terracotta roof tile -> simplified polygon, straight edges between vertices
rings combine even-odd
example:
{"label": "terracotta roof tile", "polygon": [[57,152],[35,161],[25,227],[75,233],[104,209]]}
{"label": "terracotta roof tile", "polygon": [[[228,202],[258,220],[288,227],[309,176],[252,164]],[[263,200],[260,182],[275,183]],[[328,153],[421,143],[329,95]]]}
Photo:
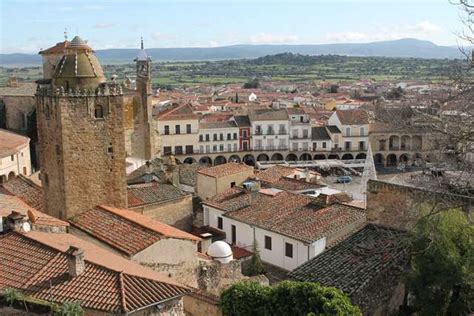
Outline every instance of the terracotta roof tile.
{"label": "terracotta roof tile", "polygon": [[35,209],[39,211],[44,212],[44,204],[43,197],[42,188],[35,183],[31,180],[23,176],[20,175],[16,177],[3,184],[2,183],[2,187],[12,194],[16,196],[30,206]]}
{"label": "terracotta roof tile", "polygon": [[0,158],[7,157],[11,155],[16,154],[19,150],[24,148],[24,147],[28,146],[30,140],[29,138],[0,128]]}
{"label": "terracotta roof tile", "polygon": [[[48,240],[48,238],[37,238],[43,234],[52,235],[45,233],[35,233],[31,232],[25,235],[12,232],[0,235],[0,260],[2,264],[0,268],[0,289],[11,287],[15,288],[26,294],[38,299],[59,303],[70,301],[80,301],[83,308],[102,311],[115,314],[132,312],[145,307],[162,302],[168,299],[185,295],[190,292],[190,289],[175,283],[161,280],[157,273],[150,271],[143,273],[144,269],[137,264],[103,251],[100,260],[105,264],[98,264],[89,260],[87,250],[85,252],[85,271],[75,278],[68,274],[68,262],[66,253],[40,241],[41,239]],[[118,269],[110,269],[106,260],[111,258]],[[135,270],[134,274],[123,272],[131,268]],[[90,244],[85,248],[90,249]],[[87,242],[81,241],[83,245]]]}
{"label": "terracotta roof tile", "polygon": [[339,119],[343,125],[362,125],[369,124],[369,117],[367,111],[360,109],[353,109],[349,110],[337,110],[336,113]]}
{"label": "terracotta roof tile", "polygon": [[190,104],[183,104],[181,105],[175,105],[171,108],[163,111],[159,113],[155,116],[155,119],[157,119],[161,121],[168,120],[182,120],[197,119],[197,115],[193,113],[193,110]]}
{"label": "terracotta roof tile", "polygon": [[128,202],[128,207],[131,208],[149,204],[160,203],[168,201],[186,196],[189,194],[170,184],[153,182],[151,183],[147,183],[131,185],[127,186]]}
{"label": "terracotta roof tile", "polygon": [[197,172],[204,175],[216,178],[218,178],[238,173],[246,171],[254,170],[252,169],[254,168],[243,163],[241,163],[229,162],[229,163],[218,165],[213,167],[205,168],[198,170]]}
{"label": "terracotta roof tile", "polygon": [[155,220],[150,219],[143,215],[131,210],[121,209],[105,206],[100,206],[82,213],[72,219],[71,224],[116,249],[130,256],[134,255],[149,247],[163,238],[171,238],[184,239],[196,241],[200,240],[195,236]]}
{"label": "terracotta roof tile", "polygon": [[271,167],[262,171],[258,173],[257,178],[262,181],[264,181],[268,183],[272,183],[277,181],[281,179],[282,177],[286,177],[294,173],[295,169],[294,168],[283,166],[277,165],[272,167]]}

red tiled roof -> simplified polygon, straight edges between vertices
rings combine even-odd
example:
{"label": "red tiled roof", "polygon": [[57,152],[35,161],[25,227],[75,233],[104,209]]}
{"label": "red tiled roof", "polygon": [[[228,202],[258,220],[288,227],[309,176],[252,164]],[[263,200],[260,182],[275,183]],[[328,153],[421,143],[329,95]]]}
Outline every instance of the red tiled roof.
{"label": "red tiled roof", "polygon": [[149,204],[153,204],[157,203],[166,202],[175,199],[181,198],[189,194],[176,187],[170,184],[153,182],[154,183],[146,183],[130,185],[127,187],[128,201],[128,207],[131,208]]}
{"label": "red tiled roof", "polygon": [[[72,243],[85,245],[85,267],[85,271],[76,277],[69,276],[67,255],[63,249],[51,246],[54,234],[35,232],[24,234],[10,232],[0,236],[0,260],[2,264],[0,268],[0,290],[11,287],[19,290],[23,293],[32,297],[50,302],[61,303],[68,301],[79,301],[83,308],[101,311],[116,314],[126,314],[189,293],[190,289],[165,278],[154,272],[146,269],[135,263],[114,255],[104,250],[98,251],[100,255],[93,258],[100,263],[89,260],[89,250],[95,247],[84,241],[79,241],[69,234],[64,234],[67,245]],[[127,273],[131,268],[135,273]],[[110,261],[114,262],[111,266]]]}
{"label": "red tiled roof", "polygon": [[66,40],[67,41],[57,43],[56,45],[47,49],[41,51],[38,53],[43,55],[46,54],[51,54],[62,53],[68,46],[70,42]]}
{"label": "red tiled roof", "polygon": [[199,173],[208,176],[216,178],[218,178],[238,173],[246,171],[253,170],[253,167],[247,165],[242,163],[229,162],[229,163],[219,165],[212,167],[201,169],[197,171]]}
{"label": "red tiled roof", "polygon": [[258,173],[257,177],[259,180],[271,183],[275,182],[279,180],[283,177],[287,177],[295,172],[294,168],[283,166],[277,165],[272,167],[271,167]]}
{"label": "red tiled roof", "polygon": [[19,150],[24,148],[24,147],[28,146],[30,138],[2,129],[0,129],[0,158],[7,157],[11,155],[16,154]]}
{"label": "red tiled roof", "polygon": [[9,215],[12,211],[16,211],[26,216],[29,210],[33,214],[36,220],[33,224],[33,229],[39,228],[37,229],[41,230],[44,226],[53,227],[60,227],[69,226],[69,223],[48,215],[33,208],[22,200],[5,189],[0,186],[0,215],[5,217]]}
{"label": "red tiled roof", "polygon": [[343,125],[362,125],[369,124],[369,118],[368,114],[365,110],[359,109],[352,109],[350,110],[338,110],[337,109],[336,114]]}
{"label": "red tiled roof", "polygon": [[98,206],[74,217],[71,221],[72,225],[86,232],[112,247],[130,256],[135,255],[163,238],[170,238],[185,239],[195,241],[201,240],[198,237],[147,217],[134,211],[125,209],[120,209],[107,206]]}
{"label": "red tiled roof", "polygon": [[1,185],[5,190],[16,196],[23,201],[28,205],[37,210],[44,213],[44,204],[43,197],[42,188],[31,180],[21,175],[20,175]]}
{"label": "red tiled roof", "polygon": [[170,109],[164,111],[158,114],[155,118],[159,120],[182,120],[197,119],[197,115],[193,113],[193,110],[190,104],[183,104],[181,105],[177,105]]}
{"label": "red tiled roof", "polygon": [[234,246],[231,245],[232,252],[233,254],[233,258],[237,260],[239,259],[248,257],[253,255],[253,253],[252,252],[240,247]]}

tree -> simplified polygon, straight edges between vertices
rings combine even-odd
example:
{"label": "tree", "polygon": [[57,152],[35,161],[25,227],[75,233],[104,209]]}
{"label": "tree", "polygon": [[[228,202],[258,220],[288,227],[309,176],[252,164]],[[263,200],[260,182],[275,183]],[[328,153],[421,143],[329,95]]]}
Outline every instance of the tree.
{"label": "tree", "polygon": [[249,265],[247,269],[247,274],[251,276],[262,274],[266,271],[261,260],[257,242],[254,238],[253,249],[252,248],[253,253]]}
{"label": "tree", "polygon": [[84,312],[79,302],[75,301],[70,301],[72,302],[65,301],[67,302],[64,302],[59,306],[58,311],[55,315],[62,316],[78,316],[83,315]]}
{"label": "tree", "polygon": [[243,86],[244,89],[255,89],[259,87],[260,85],[258,78],[254,78],[246,82]]}
{"label": "tree", "polygon": [[339,86],[335,84],[333,84],[333,86],[332,84],[328,90],[329,93],[337,93],[339,88]]}
{"label": "tree", "polygon": [[352,305],[348,296],[338,289],[324,286],[317,283],[307,282],[285,281],[273,287],[264,286],[255,282],[247,281],[243,281],[233,285],[222,293],[221,298],[221,306],[223,315],[230,315],[234,316],[247,315],[343,315],[361,315],[360,309],[356,306]]}
{"label": "tree", "polygon": [[453,209],[423,218],[417,224],[412,241],[412,266],[408,276],[408,284],[410,293],[414,295],[414,310],[420,315],[467,315],[474,311],[474,294],[473,290],[474,284],[474,226],[470,223],[467,214],[458,209]]}

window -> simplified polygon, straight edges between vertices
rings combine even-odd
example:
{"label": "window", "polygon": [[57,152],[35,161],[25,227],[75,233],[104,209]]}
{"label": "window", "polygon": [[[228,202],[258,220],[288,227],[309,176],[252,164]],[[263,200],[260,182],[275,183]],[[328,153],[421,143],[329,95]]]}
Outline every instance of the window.
{"label": "window", "polygon": [[213,145],[213,152],[217,152],[217,145]]}
{"label": "window", "polygon": [[236,227],[235,225],[231,225],[231,238],[232,244],[236,244]]}
{"label": "window", "polygon": [[364,141],[360,141],[359,144],[359,150],[365,150],[365,142]]}
{"label": "window", "polygon": [[206,141],[210,141],[210,136],[211,135],[207,134],[205,136]]}
{"label": "window", "polygon": [[222,144],[219,145],[219,149],[222,153],[224,150],[224,145]]}
{"label": "window", "polygon": [[191,145],[187,145],[186,144],[185,149],[186,154],[193,154],[194,150],[193,151],[193,146]]}
{"label": "window", "polygon": [[237,133],[233,133],[233,138],[235,141],[238,137]]}
{"label": "window", "polygon": [[232,144],[227,144],[227,151],[230,152],[232,151]]}
{"label": "window", "polygon": [[293,245],[289,243],[285,243],[285,256],[291,258],[293,258]]}
{"label": "window", "polygon": [[101,105],[96,105],[94,109],[94,116],[97,120],[97,118],[102,118],[104,117],[103,108]]}
{"label": "window", "polygon": [[180,134],[180,125],[175,125],[175,134]]}
{"label": "window", "polygon": [[236,151],[238,151],[237,144],[238,143],[234,143],[233,145],[233,149],[234,153]]}
{"label": "window", "polygon": [[213,140],[216,141],[217,141],[217,134],[213,134]]}
{"label": "window", "polygon": [[199,141],[202,142],[204,138],[203,135],[199,135]]}
{"label": "window", "polygon": [[182,154],[183,152],[182,146],[175,146],[175,154],[178,155]]}
{"label": "window", "polygon": [[248,150],[248,142],[243,142],[243,150],[246,151]]}
{"label": "window", "polygon": [[303,138],[308,138],[309,134],[307,129],[304,129],[303,132]]}
{"label": "window", "polygon": [[265,249],[270,250],[272,250],[272,238],[269,236],[265,236],[264,239],[264,245]]}
{"label": "window", "polygon": [[351,148],[351,142],[350,141],[346,141],[345,144],[345,150],[350,150]]}
{"label": "window", "polygon": [[164,146],[163,149],[163,154],[166,155],[171,155],[172,153],[172,147],[170,146]]}
{"label": "window", "polygon": [[210,153],[211,151],[211,150],[210,147],[211,149],[210,145],[206,145],[206,153]]}
{"label": "window", "polygon": [[262,132],[261,127],[262,126],[258,125],[256,127],[256,134],[261,134]]}
{"label": "window", "polygon": [[223,218],[221,217],[217,217],[217,228],[219,229],[223,229]]}
{"label": "window", "polygon": [[316,151],[317,149],[317,144],[315,141],[313,144],[313,151]]}
{"label": "window", "polygon": [[224,140],[224,136],[223,133],[220,133],[219,138],[221,141]]}
{"label": "window", "polygon": [[243,132],[243,137],[246,138],[247,138],[247,132],[245,129]]}
{"label": "window", "polygon": [[364,127],[360,127],[360,136],[364,136],[365,135],[365,131]]}
{"label": "window", "polygon": [[164,128],[164,133],[165,135],[169,135],[170,134],[170,130],[168,125],[165,125]]}
{"label": "window", "polygon": [[186,127],[186,132],[187,134],[191,134],[191,124],[187,124]]}
{"label": "window", "polygon": [[326,142],[322,142],[322,148],[326,148]]}
{"label": "window", "polygon": [[231,133],[227,133],[227,140],[231,140]]}
{"label": "window", "polygon": [[230,185],[231,189],[233,187],[235,187],[236,183],[237,182],[231,182]]}
{"label": "window", "polygon": [[27,176],[25,175],[27,175],[27,168],[25,167],[23,167],[23,175]]}
{"label": "window", "polygon": [[351,129],[352,128],[348,127],[346,129],[346,136],[351,136]]}
{"label": "window", "polygon": [[200,153],[204,153],[204,146],[202,145],[200,145],[199,150]]}
{"label": "window", "polygon": [[11,161],[12,161],[16,160],[14,159],[14,155],[11,155]]}

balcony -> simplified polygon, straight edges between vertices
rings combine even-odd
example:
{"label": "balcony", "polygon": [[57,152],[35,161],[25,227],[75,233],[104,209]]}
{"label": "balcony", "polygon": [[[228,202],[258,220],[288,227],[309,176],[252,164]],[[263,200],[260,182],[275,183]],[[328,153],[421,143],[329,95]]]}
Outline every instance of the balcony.
{"label": "balcony", "polygon": [[263,133],[263,131],[261,130],[256,130],[255,133],[255,135],[262,135]]}
{"label": "balcony", "polygon": [[278,131],[278,134],[281,135],[286,135],[287,133],[286,129],[282,129]]}

